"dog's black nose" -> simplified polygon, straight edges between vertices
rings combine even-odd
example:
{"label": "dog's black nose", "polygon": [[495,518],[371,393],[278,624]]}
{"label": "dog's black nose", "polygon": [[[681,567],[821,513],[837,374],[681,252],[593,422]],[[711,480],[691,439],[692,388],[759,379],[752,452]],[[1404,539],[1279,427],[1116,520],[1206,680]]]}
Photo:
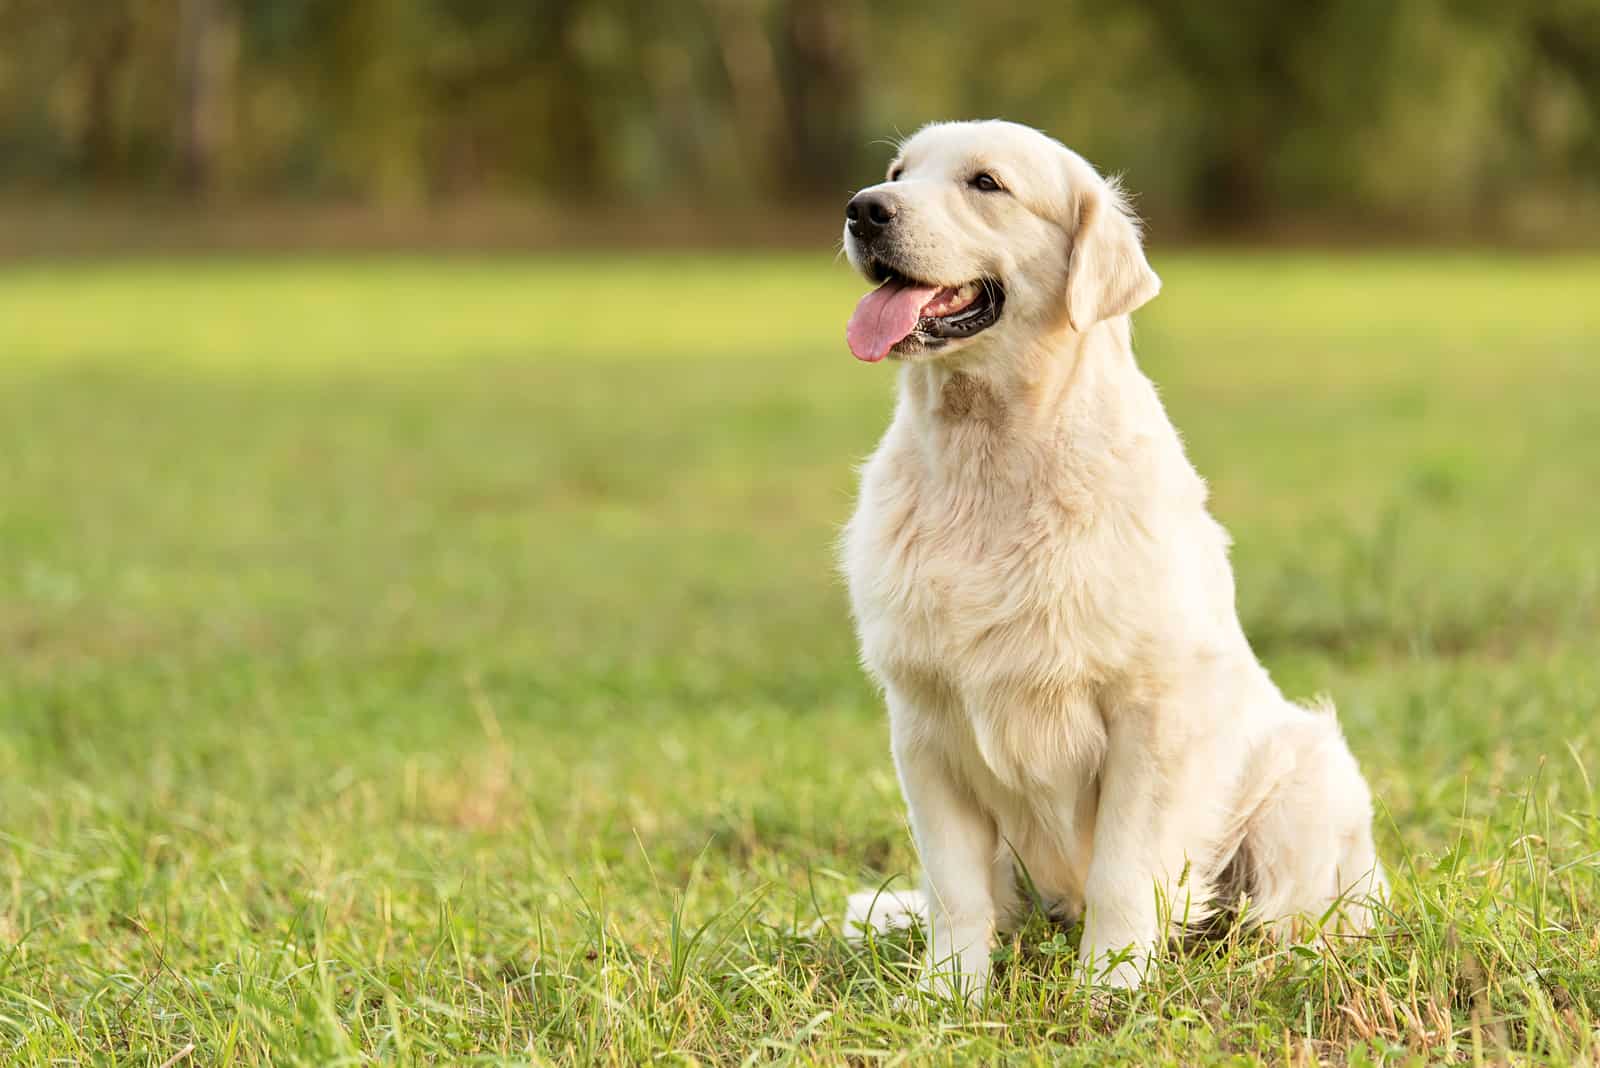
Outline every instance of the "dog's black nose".
{"label": "dog's black nose", "polygon": [[847,224],[850,232],[859,238],[869,240],[879,235],[895,218],[897,207],[891,198],[881,193],[863,192],[852,198],[846,209]]}

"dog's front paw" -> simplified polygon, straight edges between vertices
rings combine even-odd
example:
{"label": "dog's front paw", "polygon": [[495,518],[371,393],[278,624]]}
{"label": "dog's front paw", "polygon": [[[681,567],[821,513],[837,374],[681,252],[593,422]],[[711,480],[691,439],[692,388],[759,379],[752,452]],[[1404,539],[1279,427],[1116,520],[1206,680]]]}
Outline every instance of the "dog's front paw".
{"label": "dog's front paw", "polygon": [[942,970],[935,971],[925,970],[919,979],[917,985],[918,995],[923,998],[945,1002],[971,1004],[980,1000],[985,985],[983,981],[974,976]]}
{"label": "dog's front paw", "polygon": [[986,996],[988,981],[988,969],[964,969],[958,966],[957,961],[948,958],[937,962],[931,961],[926,962],[917,980],[915,992],[903,995],[896,1003],[901,1010],[922,1006],[936,1006],[948,1008],[953,1006],[972,1007],[981,1003]]}
{"label": "dog's front paw", "polygon": [[1132,990],[1138,988],[1147,976],[1152,966],[1150,954],[1130,948],[1117,952],[1097,951],[1086,941],[1080,954],[1081,979],[1087,984],[1105,990]]}

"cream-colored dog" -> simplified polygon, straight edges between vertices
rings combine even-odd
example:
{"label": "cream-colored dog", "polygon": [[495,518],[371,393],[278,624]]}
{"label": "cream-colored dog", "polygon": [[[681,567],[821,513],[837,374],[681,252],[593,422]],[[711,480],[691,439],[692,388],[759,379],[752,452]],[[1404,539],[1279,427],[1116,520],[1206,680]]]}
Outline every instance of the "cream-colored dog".
{"label": "cream-colored dog", "polygon": [[925,908],[932,929],[924,984],[976,994],[986,981],[994,936],[1019,906],[1019,869],[1055,908],[1084,918],[1081,959],[1097,982],[1137,985],[1164,939],[1240,912],[1285,932],[1299,916],[1365,929],[1384,884],[1371,836],[1371,795],[1329,709],[1288,702],[1253,655],[1237,619],[1227,535],[1206,511],[1207,492],[1131,349],[1129,315],[1160,290],[1122,196],[1082,158],[1036,130],[1005,122],[932,124],[906,142],[883,181],[850,200],[844,242],[851,263],[879,287],[860,301],[846,332],[853,353],[867,362],[893,355],[902,363],[894,421],[862,472],[859,503],[843,539],[843,558],[864,661],[886,692],[895,760],[926,877],[925,897],[887,910]]}

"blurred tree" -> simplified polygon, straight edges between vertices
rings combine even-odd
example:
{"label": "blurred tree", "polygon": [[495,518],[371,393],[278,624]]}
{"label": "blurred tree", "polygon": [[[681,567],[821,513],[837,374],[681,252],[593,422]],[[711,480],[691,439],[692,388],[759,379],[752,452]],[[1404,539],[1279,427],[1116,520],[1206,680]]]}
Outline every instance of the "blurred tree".
{"label": "blurred tree", "polygon": [[72,182],[110,191],[158,188],[200,197],[226,183],[246,196],[339,195],[386,203],[511,192],[555,199],[703,202],[834,201],[875,173],[888,153],[871,139],[909,132],[926,119],[1003,115],[1048,128],[1107,169],[1128,171],[1147,216],[1228,230],[1294,220],[1333,225],[1354,219],[1446,230],[1566,229],[1573,219],[1600,220],[1600,0],[1244,0],[1224,6],[1145,0],[1110,8],[1083,0],[990,0],[981,8],[919,0],[341,0],[0,0],[0,188],[56,188]]}
{"label": "blurred tree", "polygon": [[121,164],[116,114],[118,82],[130,56],[133,33],[132,23],[127,10],[113,6],[104,11],[101,18],[89,18],[78,24],[85,37],[84,114],[82,128],[82,158],[85,172],[100,184],[114,181]]}
{"label": "blurred tree", "polygon": [[757,183],[768,184],[791,158],[780,137],[785,102],[772,41],[763,23],[761,6],[748,0],[707,0],[714,20],[721,56],[730,90],[729,97],[749,173]]}
{"label": "blurred tree", "polygon": [[[181,182],[190,193],[203,195],[211,191],[217,175],[218,161],[231,127],[228,111],[238,44],[238,22],[228,0],[182,0],[178,45],[181,97],[177,119]],[[125,30],[116,40],[124,46],[128,36]],[[101,79],[91,78],[92,85]]]}
{"label": "blurred tree", "polygon": [[855,0],[788,0],[780,8],[775,50],[778,57],[786,119],[776,157],[783,161],[783,185],[775,191],[817,196],[838,196],[851,186],[851,168],[860,150],[863,91],[860,46],[868,27],[861,5]]}
{"label": "blurred tree", "polygon": [[1162,30],[1163,53],[1195,95],[1205,135],[1191,164],[1193,197],[1204,222],[1226,225],[1246,224],[1274,207],[1271,165],[1293,126],[1304,118],[1308,104],[1300,75],[1301,52],[1317,37],[1318,25],[1326,16],[1333,0],[1284,3],[1279,0],[1235,0],[1225,20],[1209,7],[1178,0],[1139,0]]}

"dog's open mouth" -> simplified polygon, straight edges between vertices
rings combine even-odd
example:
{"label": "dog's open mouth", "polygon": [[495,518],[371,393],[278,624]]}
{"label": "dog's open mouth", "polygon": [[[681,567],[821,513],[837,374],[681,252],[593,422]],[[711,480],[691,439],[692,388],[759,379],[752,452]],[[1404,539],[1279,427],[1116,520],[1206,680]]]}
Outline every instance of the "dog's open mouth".
{"label": "dog's open mouth", "polygon": [[883,283],[860,301],[847,326],[847,340],[853,354],[863,361],[877,362],[893,351],[904,353],[940,347],[948,340],[968,338],[995,324],[1004,304],[1004,291],[997,282],[983,277],[958,286],[937,286],[909,278],[875,261],[869,273]]}

